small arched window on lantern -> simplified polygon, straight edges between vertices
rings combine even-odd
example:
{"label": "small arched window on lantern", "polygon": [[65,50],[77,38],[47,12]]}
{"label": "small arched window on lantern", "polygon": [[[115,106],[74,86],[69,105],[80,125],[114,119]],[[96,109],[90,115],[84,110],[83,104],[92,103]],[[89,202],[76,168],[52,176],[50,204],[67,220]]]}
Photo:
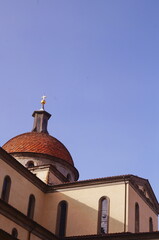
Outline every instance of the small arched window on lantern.
{"label": "small arched window on lantern", "polygon": [[30,217],[28,218],[33,219],[34,215],[35,203],[35,198],[33,194],[32,193],[29,197],[28,208],[27,213],[27,217]]}
{"label": "small arched window on lantern", "polygon": [[135,233],[138,233],[140,230],[140,218],[139,209],[139,205],[136,201],[135,206]]}
{"label": "small arched window on lantern", "polygon": [[104,234],[108,233],[108,227],[109,215],[108,211],[109,213],[109,201],[108,197],[102,197],[99,201],[99,206],[98,221],[98,234]]}
{"label": "small arched window on lantern", "polygon": [[56,228],[56,232],[59,237],[64,237],[66,232],[66,227],[67,217],[67,213],[68,205],[66,201],[61,201],[58,206],[57,219]]}
{"label": "small arched window on lantern", "polygon": [[11,185],[11,178],[9,176],[5,176],[3,183],[2,191],[1,195],[1,199],[6,202],[10,201],[9,200],[10,191]]}

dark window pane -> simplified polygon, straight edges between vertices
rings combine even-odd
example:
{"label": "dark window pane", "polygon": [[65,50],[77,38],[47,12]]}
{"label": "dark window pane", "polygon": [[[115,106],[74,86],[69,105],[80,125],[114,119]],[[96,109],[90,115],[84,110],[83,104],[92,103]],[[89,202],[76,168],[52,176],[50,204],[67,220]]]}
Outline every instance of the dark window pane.
{"label": "dark window pane", "polygon": [[152,232],[153,230],[153,221],[151,217],[149,219],[149,231]]}
{"label": "dark window pane", "polygon": [[35,203],[35,199],[34,195],[31,194],[29,198],[28,208],[27,215],[29,218],[33,219],[34,213]]}
{"label": "dark window pane", "polygon": [[140,218],[139,213],[139,206],[137,202],[135,205],[135,233],[138,233],[139,231],[139,227],[140,223],[139,218]]}
{"label": "dark window pane", "polygon": [[58,215],[59,223],[58,221],[59,228],[58,226],[59,231],[58,229],[58,234],[60,237],[64,237],[65,235],[66,230],[66,226],[67,210],[67,202],[65,201],[63,201],[59,203],[58,212],[59,217]]}
{"label": "dark window pane", "polygon": [[34,162],[32,161],[28,161],[30,162],[27,162],[26,166],[29,168],[34,167]]}
{"label": "dark window pane", "polygon": [[12,236],[16,238],[18,237],[18,232],[16,228],[13,228],[12,232]]}
{"label": "dark window pane", "polygon": [[99,231],[98,229],[99,233],[104,234],[108,233],[108,199],[106,197],[102,197],[99,202]]}
{"label": "dark window pane", "polygon": [[1,199],[5,201],[6,202],[8,202],[9,198],[11,184],[11,180],[9,176],[6,176],[4,179],[2,190]]}

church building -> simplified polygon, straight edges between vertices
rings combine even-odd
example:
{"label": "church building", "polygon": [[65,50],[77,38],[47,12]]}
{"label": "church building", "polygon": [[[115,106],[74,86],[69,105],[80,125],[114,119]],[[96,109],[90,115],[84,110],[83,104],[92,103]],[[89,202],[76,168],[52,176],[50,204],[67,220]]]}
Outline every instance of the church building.
{"label": "church building", "polygon": [[41,109],[33,113],[34,121],[32,131],[15,136],[3,145],[0,149],[0,240],[13,240],[17,239],[22,240],[100,240],[104,239],[115,240],[140,240],[138,239],[148,240],[159,239],[158,222],[159,205],[152,188],[148,180],[134,175],[124,175],[78,181],[79,173],[72,158],[70,153],[62,143],[48,133],[47,125],[51,115],[44,109],[45,99],[43,99]]}

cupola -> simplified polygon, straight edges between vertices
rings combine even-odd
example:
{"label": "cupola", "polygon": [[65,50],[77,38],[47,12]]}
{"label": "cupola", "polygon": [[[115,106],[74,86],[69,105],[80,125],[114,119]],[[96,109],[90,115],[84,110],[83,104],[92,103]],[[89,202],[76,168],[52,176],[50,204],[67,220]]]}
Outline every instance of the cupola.
{"label": "cupola", "polygon": [[[52,115],[50,113],[46,112],[44,108],[44,104],[46,103],[45,96],[43,96],[41,102],[42,106],[40,110],[34,112],[32,115],[34,118],[33,128],[31,132],[24,133],[14,137],[4,144],[2,147],[22,164],[35,174],[38,176],[43,176],[44,177],[43,181],[49,184],[58,184],[62,182],[70,181],[74,181],[78,180],[79,175],[78,170],[74,167],[74,163],[70,153],[64,145],[57,139],[49,134],[47,129],[48,121]],[[48,173],[43,175],[42,172]],[[48,169],[46,172],[46,168]]]}

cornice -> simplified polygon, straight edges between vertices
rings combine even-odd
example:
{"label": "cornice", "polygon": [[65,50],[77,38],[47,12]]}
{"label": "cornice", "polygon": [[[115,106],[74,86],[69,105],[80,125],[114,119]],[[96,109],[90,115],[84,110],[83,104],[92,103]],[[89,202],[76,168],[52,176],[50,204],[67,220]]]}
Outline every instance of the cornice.
{"label": "cornice", "polygon": [[16,238],[12,236],[8,233],[1,229],[0,230],[0,239],[5,240],[19,240],[19,238]]}
{"label": "cornice", "polygon": [[116,233],[96,235],[76,236],[68,237],[63,238],[63,240],[105,240],[124,240],[152,240],[159,239],[159,231],[155,231],[157,232],[152,232],[134,233],[127,232],[125,233]]}
{"label": "cornice", "polygon": [[99,185],[104,184],[111,183],[115,183],[129,181],[132,175],[119,175],[121,176],[116,176],[101,178],[85,180],[78,181],[74,182],[64,183],[52,186],[49,186],[49,189],[47,189],[47,193],[49,190],[50,192],[54,192],[54,191],[62,189],[75,188],[87,186]]}
{"label": "cornice", "polygon": [[[157,199],[156,198],[154,194],[153,196],[153,192],[149,192],[149,194],[151,197],[152,203],[149,198],[147,198],[141,189],[139,189],[138,185],[135,183],[134,176],[133,177],[130,181],[130,184],[133,188],[140,196],[149,206],[154,212],[157,216],[159,213],[159,207]],[[145,181],[146,185],[149,183],[145,178]]]}

